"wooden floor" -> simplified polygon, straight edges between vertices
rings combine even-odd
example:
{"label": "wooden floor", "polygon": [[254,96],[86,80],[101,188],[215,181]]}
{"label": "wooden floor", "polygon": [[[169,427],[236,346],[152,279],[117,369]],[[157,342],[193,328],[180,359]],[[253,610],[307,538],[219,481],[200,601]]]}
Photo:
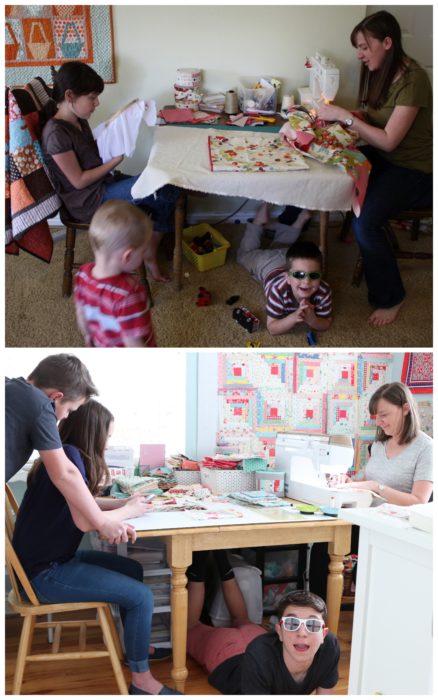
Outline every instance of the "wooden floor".
{"label": "wooden floor", "polygon": [[[52,663],[42,662],[33,662],[27,666],[22,694],[67,695],[102,695],[117,694],[117,688],[108,659],[95,659],[71,662],[56,661]],[[348,694],[348,678],[351,641],[352,611],[342,611],[338,634],[341,650],[339,669],[340,678],[336,688],[336,694]],[[5,625],[6,640],[5,661],[5,686],[6,694],[11,694],[12,682],[21,624],[20,618],[7,615]],[[216,695],[221,694],[208,684],[207,676],[195,662],[188,658],[189,675],[186,684],[185,693],[189,695]],[[152,671],[155,677],[165,684],[173,686],[170,674],[171,660],[152,663]],[[48,650],[47,634],[38,630],[35,636],[33,651],[43,652]],[[65,650],[75,644],[74,633],[67,632],[65,639],[65,646],[60,649]],[[90,632],[90,642],[95,640],[99,643],[98,632]],[[127,683],[130,676],[129,669],[124,666]]]}

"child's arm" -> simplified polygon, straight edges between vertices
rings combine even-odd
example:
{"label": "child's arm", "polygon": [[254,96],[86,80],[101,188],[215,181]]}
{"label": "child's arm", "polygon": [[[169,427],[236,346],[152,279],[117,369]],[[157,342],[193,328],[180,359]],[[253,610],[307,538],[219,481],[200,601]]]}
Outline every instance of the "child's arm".
{"label": "child's arm", "polygon": [[275,319],[269,316],[267,318],[267,329],[269,333],[273,336],[280,335],[284,334],[288,332],[298,323],[303,322],[303,310],[300,308],[295,311],[296,312],[291,313],[284,317],[280,319]]}
{"label": "child's arm", "polygon": [[88,330],[84,313],[82,308],[77,302],[75,306],[77,323],[80,331],[83,336],[85,343],[86,347],[92,347],[91,337]]}
{"label": "child's arm", "polygon": [[318,687],[315,694],[335,694],[335,688],[330,688],[330,689],[319,687]]}
{"label": "child's arm", "polygon": [[127,542],[129,538],[134,542],[136,537],[135,530],[132,526],[125,523],[121,523],[110,513],[104,515],[96,503],[77,468],[67,457],[63,449],[59,448],[54,450],[40,450],[40,456],[53,483],[63,495],[67,502],[76,525],[82,532],[97,530],[102,537],[112,543]]}
{"label": "child's arm", "polygon": [[303,318],[304,322],[308,324],[310,328],[314,330],[321,331],[325,331],[329,329],[332,323],[332,317],[324,317],[318,316],[315,312],[313,307],[309,307],[304,310]]}
{"label": "child's arm", "polygon": [[52,155],[54,161],[75,189],[80,190],[100,180],[118,165],[123,159],[123,155],[112,158],[110,161],[90,170],[82,170],[74,150],[65,152]]}

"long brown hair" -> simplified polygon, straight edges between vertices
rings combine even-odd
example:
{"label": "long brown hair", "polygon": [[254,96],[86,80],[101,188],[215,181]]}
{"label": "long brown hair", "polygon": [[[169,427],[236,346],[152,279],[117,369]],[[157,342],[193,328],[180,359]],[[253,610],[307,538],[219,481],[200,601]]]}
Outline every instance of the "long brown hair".
{"label": "long brown hair", "polygon": [[387,52],[382,66],[377,71],[369,71],[368,67],[362,64],[359,89],[359,101],[362,106],[368,105],[375,109],[380,109],[386,100],[389,89],[398,71],[406,69],[409,59],[402,47],[401,30],[399,23],[391,13],[382,10],[368,16],[355,26],[351,33],[350,40],[353,46],[357,49],[357,36],[360,31],[366,38],[370,36],[382,41],[388,36],[392,41],[392,46]]}
{"label": "long brown hair", "polygon": [[[59,423],[59,431],[62,443],[74,446],[80,451],[85,466],[89,489],[93,495],[97,495],[110,480],[109,472],[104,457],[105,448],[108,437],[110,426],[114,419],[110,411],[97,401],[91,399]],[[27,481],[28,486],[42,464],[41,460],[37,460],[29,472]]]}
{"label": "long brown hair", "polygon": [[[371,415],[376,415],[378,408],[378,403],[381,398],[396,406],[401,407],[406,403],[409,407],[409,411],[403,418],[403,423],[399,441],[400,444],[408,444],[418,436],[421,427],[419,414],[417,404],[411,392],[407,386],[399,382],[383,384],[373,395],[369,402],[369,411]],[[379,426],[376,429],[376,441],[384,442],[389,438]]]}

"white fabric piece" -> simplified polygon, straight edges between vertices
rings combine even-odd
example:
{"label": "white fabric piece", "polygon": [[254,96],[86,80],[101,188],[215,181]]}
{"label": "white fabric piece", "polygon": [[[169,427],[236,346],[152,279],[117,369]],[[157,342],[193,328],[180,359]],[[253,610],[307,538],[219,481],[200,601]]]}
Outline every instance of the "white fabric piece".
{"label": "white fabric piece", "polygon": [[122,155],[130,158],[134,152],[141,122],[145,121],[148,126],[154,126],[156,122],[157,111],[155,102],[151,100],[147,102],[139,99],[131,103],[116,116],[97,126],[93,131],[93,135],[97,143],[99,153],[104,163],[117,156]]}
{"label": "white fabric piece", "polygon": [[226,131],[210,128],[161,126],[155,128],[154,141],[147,165],[132,189],[132,197],[137,198],[148,196],[166,184],[176,185],[184,189],[227,196],[238,196],[280,205],[294,205],[306,209],[324,211],[348,211],[351,207],[353,191],[353,183],[350,177],[335,166],[320,164],[309,159],[309,169],[296,171],[251,173],[210,172],[208,137],[227,133]]}

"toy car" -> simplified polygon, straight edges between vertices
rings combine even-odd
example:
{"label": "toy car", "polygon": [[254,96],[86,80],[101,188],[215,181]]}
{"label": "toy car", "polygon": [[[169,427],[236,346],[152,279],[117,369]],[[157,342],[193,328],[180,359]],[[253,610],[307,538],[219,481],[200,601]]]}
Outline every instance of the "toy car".
{"label": "toy car", "polygon": [[250,333],[258,330],[260,325],[259,319],[251,312],[245,307],[236,307],[232,313],[233,318]]}

